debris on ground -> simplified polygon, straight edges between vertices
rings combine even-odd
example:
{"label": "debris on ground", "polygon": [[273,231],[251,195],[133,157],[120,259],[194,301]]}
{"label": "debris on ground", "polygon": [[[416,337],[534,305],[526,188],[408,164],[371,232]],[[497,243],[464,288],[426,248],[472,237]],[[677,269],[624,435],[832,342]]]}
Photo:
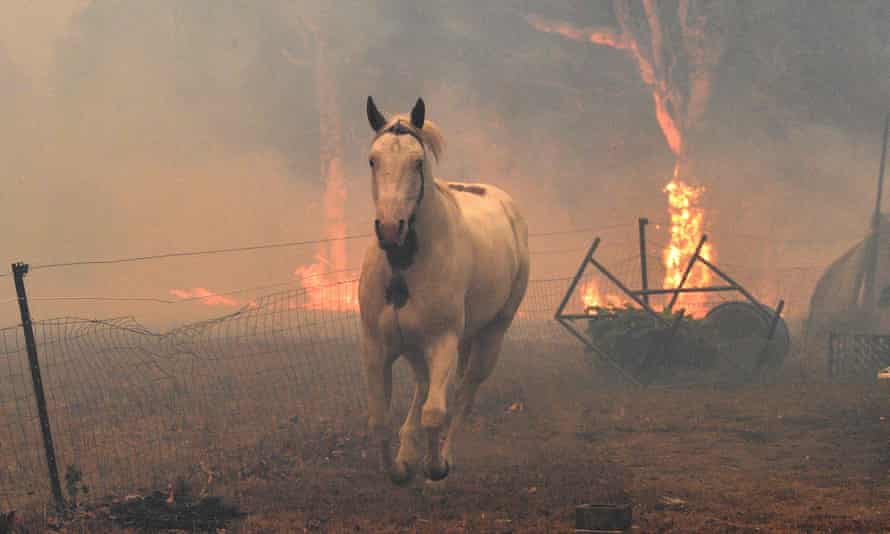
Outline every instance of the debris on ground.
{"label": "debris on ground", "polygon": [[111,504],[109,511],[109,519],[121,526],[149,530],[162,529],[213,530],[224,529],[229,521],[242,518],[246,515],[232,506],[224,504],[220,497],[208,496],[195,499],[190,494],[173,494],[170,490],[166,492],[156,491],[147,496],[131,495],[122,501]]}
{"label": "debris on ground", "polygon": [[16,518],[15,514],[17,513],[13,510],[9,512],[0,512],[0,534],[10,534],[15,532]]}
{"label": "debris on ground", "polygon": [[659,500],[657,508],[664,509],[680,509],[685,508],[688,502],[683,499],[669,496],[662,496]]}

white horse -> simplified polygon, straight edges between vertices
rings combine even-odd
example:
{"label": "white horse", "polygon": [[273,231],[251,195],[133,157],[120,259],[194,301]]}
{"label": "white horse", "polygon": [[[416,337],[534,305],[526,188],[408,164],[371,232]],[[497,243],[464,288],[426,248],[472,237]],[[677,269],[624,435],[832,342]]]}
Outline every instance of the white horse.
{"label": "white horse", "polygon": [[[379,447],[384,469],[395,484],[404,484],[412,479],[426,447],[425,475],[431,480],[445,479],[453,462],[454,436],[473,402],[477,389],[494,369],[504,337],[525,295],[529,274],[527,227],[510,195],[491,185],[449,183],[432,178],[432,162],[441,156],[444,141],[438,128],[425,118],[425,104],[420,98],[410,114],[385,119],[369,96],[367,103],[367,117],[375,133],[369,156],[372,178],[372,194],[376,209],[375,231],[378,240],[369,246],[363,262],[359,290],[365,371],[368,389],[369,426],[371,437]],[[400,446],[394,462],[389,451],[390,436],[386,420],[392,393],[392,364],[402,355],[411,365],[416,382],[412,404],[400,432]]]}

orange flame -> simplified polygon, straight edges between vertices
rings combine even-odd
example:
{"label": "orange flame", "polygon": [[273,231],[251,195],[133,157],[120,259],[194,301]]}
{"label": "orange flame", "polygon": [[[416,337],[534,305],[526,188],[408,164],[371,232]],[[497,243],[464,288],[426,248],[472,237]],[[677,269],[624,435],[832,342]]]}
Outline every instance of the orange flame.
{"label": "orange flame", "polygon": [[239,305],[239,302],[231,298],[215,294],[207,289],[202,287],[196,287],[191,289],[174,289],[170,290],[170,294],[180,299],[187,300],[197,300],[206,305],[211,306],[226,306],[235,307]]}
{"label": "orange flame", "polygon": [[[680,283],[689,261],[692,257],[703,234],[705,211],[698,203],[705,189],[689,185],[678,179],[676,171],[674,179],[670,181],[664,189],[668,196],[671,225],[670,230],[671,236],[670,243],[665,247],[663,260],[666,272],[664,282],[665,289],[677,287]],[[676,307],[686,308],[689,313],[697,315],[705,312],[705,293],[688,293],[680,295]],[[711,280],[711,272],[699,263],[690,273],[684,285],[688,288],[707,286]],[[700,254],[706,260],[713,261],[714,251],[709,243],[705,243],[702,248]]]}
{"label": "orange flame", "polygon": [[585,313],[592,314],[594,309],[601,306],[601,300],[598,288],[594,281],[591,281],[583,285],[580,293]]}
{"label": "orange flame", "polygon": [[590,280],[582,285],[579,293],[581,301],[583,305],[584,313],[589,315],[594,314],[596,308],[605,307],[622,307],[626,305],[628,301],[617,295],[609,293],[604,295],[600,290],[595,280]]}
{"label": "orange flame", "polygon": [[291,308],[303,308],[320,310],[343,311],[354,311],[358,310],[357,284],[351,284],[336,272],[329,272],[328,264],[321,255],[316,255],[317,262],[304,266],[297,267],[292,275],[300,281],[301,286],[305,291],[305,298],[291,303]]}

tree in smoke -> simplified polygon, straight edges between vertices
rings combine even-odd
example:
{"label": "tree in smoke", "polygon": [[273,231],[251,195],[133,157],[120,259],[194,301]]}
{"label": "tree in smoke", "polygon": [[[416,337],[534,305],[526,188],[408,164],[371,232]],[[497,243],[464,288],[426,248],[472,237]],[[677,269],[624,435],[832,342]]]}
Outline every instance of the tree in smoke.
{"label": "tree in smoke", "polygon": [[[558,34],[572,40],[606,46],[626,52],[635,60],[642,80],[651,91],[657,120],[666,141],[676,160],[673,177],[666,187],[671,217],[671,242],[664,251],[665,287],[678,286],[683,279],[686,265],[694,253],[703,233],[704,210],[697,206],[702,189],[687,185],[685,181],[695,180],[690,147],[691,132],[700,122],[707,108],[715,69],[725,52],[727,11],[726,3],[713,0],[679,0],[672,2],[614,0],[612,5],[618,28],[600,27],[578,28],[566,22],[552,20],[536,14],[527,15],[527,22],[538,31]],[[689,274],[688,285],[707,285],[710,280],[710,271],[700,268]],[[700,313],[703,304],[697,295],[684,295],[681,299],[684,305]],[[701,248],[701,257],[713,260],[713,251],[708,243]]]}
{"label": "tree in smoke", "polygon": [[[298,4],[285,4],[285,14],[302,38],[303,48],[311,54],[310,63],[314,80],[320,128],[320,174],[325,187],[323,196],[325,237],[331,241],[319,245],[320,249],[318,255],[321,264],[298,269],[299,275],[318,275],[327,271],[341,272],[346,269],[347,258],[345,244],[345,204],[347,194],[344,177],[342,129],[337,86],[328,32],[322,27],[326,14],[320,2],[302,2]],[[284,54],[292,64],[302,64],[306,61],[294,56],[285,49]]]}
{"label": "tree in smoke", "polygon": [[691,174],[690,133],[700,122],[707,108],[714,72],[725,51],[727,12],[726,3],[713,0],[679,0],[675,3],[644,0],[639,4],[630,0],[613,0],[613,9],[618,28],[602,27],[580,28],[566,22],[553,20],[537,14],[527,15],[527,21],[536,29],[543,32],[555,33],[572,40],[606,46],[626,52],[635,60],[642,80],[651,90],[657,120],[669,147],[677,161],[675,176],[687,177]]}

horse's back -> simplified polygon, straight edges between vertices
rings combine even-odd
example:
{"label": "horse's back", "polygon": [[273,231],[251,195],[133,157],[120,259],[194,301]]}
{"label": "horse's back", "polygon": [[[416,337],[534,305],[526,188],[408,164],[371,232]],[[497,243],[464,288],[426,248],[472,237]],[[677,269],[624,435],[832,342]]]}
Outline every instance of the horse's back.
{"label": "horse's back", "polygon": [[525,292],[529,268],[528,235],[526,223],[512,197],[500,188],[488,184],[448,183],[448,187],[462,215],[468,243],[472,249],[470,261],[473,274],[468,294],[467,311],[468,326],[479,326],[497,317],[512,318]]}
{"label": "horse's back", "polygon": [[516,252],[520,254],[527,251],[527,227],[519,209],[512,197],[500,188],[489,184],[479,183],[468,183],[448,182],[447,186],[458,205],[465,220],[471,229],[483,229],[496,232],[509,230],[505,235],[511,237],[517,248]]}

